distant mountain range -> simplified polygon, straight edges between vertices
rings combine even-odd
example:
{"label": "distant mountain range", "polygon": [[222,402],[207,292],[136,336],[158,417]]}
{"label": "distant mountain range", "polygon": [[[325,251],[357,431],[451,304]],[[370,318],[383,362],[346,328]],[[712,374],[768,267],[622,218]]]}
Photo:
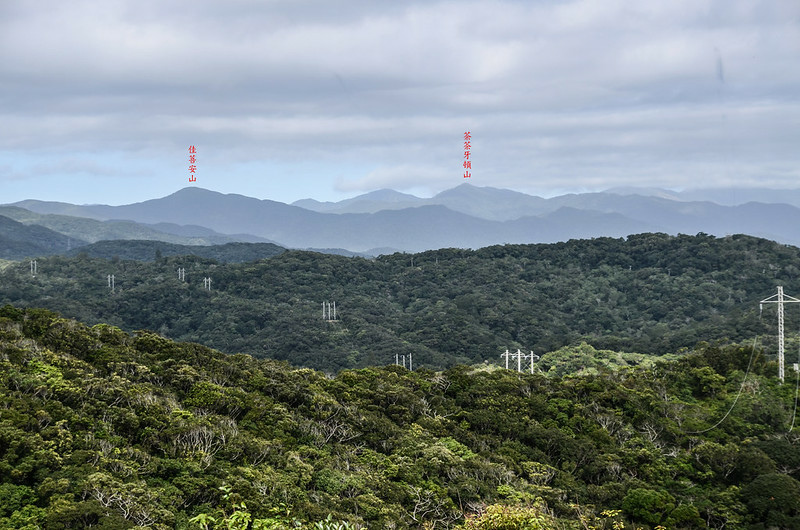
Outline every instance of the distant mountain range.
{"label": "distant mountain range", "polygon": [[793,206],[800,207],[800,189],[737,188],[696,189],[677,192],[659,188],[645,188],[630,187],[626,188],[612,188],[606,192],[621,195],[632,195],[655,196],[667,199],[681,201],[705,201],[727,206],[733,206],[745,204],[749,202],[757,202],[769,204],[788,204]]}
{"label": "distant mountain range", "polygon": [[74,239],[39,225],[28,226],[7,217],[0,215],[0,259],[16,260],[21,258],[48,255],[62,253],[71,249],[73,245],[77,246],[86,245],[85,241]]}
{"label": "distant mountain range", "polygon": [[[150,225],[130,220],[99,220],[89,215],[80,216],[47,213],[17,206],[0,206],[0,215],[13,219],[26,225],[37,225],[45,227],[77,240],[92,243],[105,240],[157,240],[182,245],[213,245],[234,242],[270,242],[264,239],[247,234],[223,235],[201,226],[183,226],[170,223],[159,223]],[[81,207],[69,205],[63,210],[70,211]],[[22,201],[26,203],[40,201]]]}
{"label": "distant mountain range", "polygon": [[558,208],[548,208],[546,199],[510,190],[487,187],[480,187],[464,184],[455,188],[444,191],[431,198],[426,199],[388,189],[382,189],[338,202],[321,202],[311,199],[305,199],[294,202],[293,205],[321,213],[374,213],[385,210],[398,210],[426,206],[443,206],[453,211],[488,220],[500,221],[513,220],[522,217],[548,213]]}
{"label": "distant mountain range", "polygon": [[[569,194],[547,199],[510,190],[464,184],[427,199],[390,190],[380,190],[335,203],[306,199],[290,204],[232,194],[224,194],[192,186],[165,197],[122,206],[84,205],[28,200],[0,207],[0,214],[31,226],[40,225],[85,243],[108,239],[135,239],[158,240],[177,244],[203,245],[233,242],[269,242],[292,248],[337,249],[333,252],[373,254],[400,251],[414,252],[445,247],[476,248],[501,243],[544,243],[603,236],[620,237],[635,233],[650,232],[723,235],[742,233],[800,246],[800,190],[699,190],[683,193],[660,189],[617,189],[599,193]],[[752,202],[753,197],[767,202]]]}
{"label": "distant mountain range", "polygon": [[429,205],[443,205],[452,210],[491,220],[508,220],[551,212],[562,206],[570,206],[581,208],[580,202],[584,198],[595,196],[629,196],[634,195],[659,198],[679,202],[710,202],[724,206],[735,206],[753,202],[772,204],[788,204],[800,208],[800,190],[780,190],[756,188],[700,189],[677,192],[663,188],[627,187],[613,188],[600,193],[569,194],[547,199],[510,190],[487,187],[476,188],[468,184],[444,191],[430,198],[422,198],[388,189],[379,190],[336,202],[320,202],[313,199],[296,200],[293,205],[324,213],[371,213],[388,209],[399,209]]}

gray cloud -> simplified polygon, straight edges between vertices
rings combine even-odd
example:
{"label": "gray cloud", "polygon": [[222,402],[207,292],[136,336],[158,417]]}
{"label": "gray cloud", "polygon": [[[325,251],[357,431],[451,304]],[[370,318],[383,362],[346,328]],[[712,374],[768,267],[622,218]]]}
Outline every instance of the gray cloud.
{"label": "gray cloud", "polygon": [[182,149],[188,138],[212,147],[219,164],[258,161],[290,162],[306,160],[371,168],[358,175],[319,175],[323,188],[342,191],[428,186],[433,191],[454,185],[460,169],[460,134],[469,127],[474,133],[475,184],[542,190],[567,187],[600,188],[621,185],[690,186],[705,178],[704,186],[768,182],[794,188],[798,180],[800,125],[800,5],[794,0],[668,0],[648,2],[605,0],[398,3],[297,1],[169,2],[124,0],[35,3],[12,0],[0,5],[0,150],[13,158],[34,158],[45,148],[58,160],[69,160],[74,152],[124,153],[161,160]]}

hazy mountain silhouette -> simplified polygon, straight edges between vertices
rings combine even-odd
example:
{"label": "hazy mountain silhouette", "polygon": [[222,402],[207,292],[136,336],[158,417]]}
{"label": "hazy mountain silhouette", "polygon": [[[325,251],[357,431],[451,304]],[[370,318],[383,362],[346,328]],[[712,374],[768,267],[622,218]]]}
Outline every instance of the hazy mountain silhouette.
{"label": "hazy mountain silhouette", "polygon": [[[409,251],[448,247],[480,247],[502,242],[517,243],[539,241],[556,241],[563,238],[582,237],[592,234],[592,225],[613,231],[602,235],[625,235],[655,228],[650,224],[629,222],[619,215],[591,214],[591,221],[575,212],[569,221],[562,218],[555,221],[539,217],[531,217],[502,222],[484,219],[452,210],[442,205],[430,205],[371,213],[349,214],[320,213],[274,201],[257,199],[235,194],[223,194],[198,188],[186,188],[166,197],[123,206],[75,205],[29,201],[15,204],[34,210],[67,211],[74,215],[95,216],[99,218],[135,221],[141,223],[171,223],[177,225],[199,225],[223,234],[248,233],[293,248],[341,248],[362,253],[377,248],[387,248]],[[468,203],[465,194],[498,193],[469,186],[445,195],[445,200]],[[488,209],[475,201],[476,208]]]}
{"label": "hazy mountain silhouette", "polygon": [[663,231],[673,234],[681,233],[692,234],[703,232],[719,236],[741,233],[762,237],[785,243],[800,244],[800,232],[796,228],[800,219],[800,208],[786,204],[768,204],[752,202],[736,206],[725,206],[706,201],[681,201],[652,196],[628,195],[623,196],[607,193],[566,195],[549,199],[548,204],[566,206],[582,210],[590,210],[605,213],[619,213],[632,220],[661,227]]}
{"label": "hazy mountain silhouette", "polygon": [[[415,251],[446,247],[479,247],[500,243],[550,242],[601,236],[624,236],[635,233],[658,231],[674,234],[703,232],[719,236],[735,233],[745,233],[787,243],[800,244],[800,233],[794,228],[800,220],[800,208],[784,204],[749,203],[736,206],[725,206],[706,201],[675,200],[669,193],[643,195],[607,192],[565,195],[548,199],[513,191],[464,184],[427,200],[389,190],[382,190],[336,203],[322,203],[308,200],[297,203],[332,210],[322,213],[298,206],[234,194],[224,194],[199,188],[186,188],[166,197],[123,206],[88,205],[84,206],[38,201],[25,201],[15,204],[31,210],[146,223],[164,230],[201,234],[205,229],[222,234],[248,234],[252,237],[295,248],[336,248],[368,253],[372,249]],[[379,209],[369,213],[330,213],[350,209]]]}
{"label": "hazy mountain silhouette", "polygon": [[605,192],[621,195],[634,195],[653,196],[680,201],[704,201],[726,206],[733,206],[745,204],[749,202],[757,202],[769,204],[788,204],[793,206],[800,207],[800,189],[737,188],[717,188],[697,189],[681,191],[674,191],[658,188],[621,187],[607,190]]}
{"label": "hazy mountain silhouette", "polygon": [[[72,238],[90,243],[106,240],[152,240],[184,245],[211,245],[232,242],[270,242],[252,235],[224,235],[207,228],[199,226],[181,226],[169,223],[162,223],[151,225],[128,220],[115,221],[111,220],[103,221],[86,217],[78,217],[70,215],[40,213],[14,206],[0,206],[0,214],[29,226],[37,225],[45,227]],[[74,208],[67,208],[68,211],[78,211]]]}
{"label": "hazy mountain silhouette", "polygon": [[14,260],[65,252],[72,248],[85,245],[86,242],[69,237],[44,227],[35,225],[31,226],[26,225],[4,216],[0,216],[0,258]]}
{"label": "hazy mountain silhouette", "polygon": [[400,209],[418,206],[426,204],[425,200],[412,195],[399,192],[389,189],[381,189],[351,198],[336,202],[322,202],[311,199],[296,200],[292,205],[318,212],[331,213],[372,213],[387,209]]}
{"label": "hazy mountain silhouette", "polygon": [[468,184],[463,184],[452,189],[443,191],[431,198],[420,198],[413,195],[401,193],[391,190],[380,190],[337,202],[321,202],[310,199],[296,200],[293,204],[313,211],[329,213],[373,213],[384,210],[395,210],[426,205],[440,205],[461,213],[485,219],[503,221],[543,213],[546,199],[510,190],[488,187],[478,187]]}

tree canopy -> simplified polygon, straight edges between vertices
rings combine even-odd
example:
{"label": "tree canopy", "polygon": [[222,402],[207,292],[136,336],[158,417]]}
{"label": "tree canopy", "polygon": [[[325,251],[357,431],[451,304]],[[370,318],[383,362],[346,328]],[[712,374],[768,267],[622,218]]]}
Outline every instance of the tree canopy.
{"label": "tree canopy", "polygon": [[[199,342],[228,353],[245,353],[328,371],[394,363],[395,356],[412,355],[415,365],[439,370],[459,363],[494,362],[507,347],[541,355],[584,342],[599,350],[661,355],[693,347],[697,342],[724,339],[743,342],[761,334],[769,342],[776,333],[775,309],[769,305],[761,315],[757,302],[775,292],[776,285],[784,285],[787,294],[800,295],[800,249],[748,236],[715,237],[643,234],[622,239],[604,238],[553,244],[493,246],[477,250],[444,249],[416,254],[393,254],[372,260],[290,250],[268,259],[237,264],[190,256],[166,257],[147,263],[115,259],[49,257],[38,260],[38,274],[32,278],[28,262],[17,263],[0,270],[0,300],[19,306],[47,308],[91,324],[110,323],[130,332],[144,328],[176,340]],[[800,312],[788,307],[786,328],[794,342],[800,327]],[[322,302],[336,303],[338,322],[327,322],[322,317]],[[114,275],[114,293],[108,286],[108,275]],[[204,287],[204,278],[212,279],[210,291]],[[179,279],[177,269],[185,270],[185,282]]]}
{"label": "tree canopy", "polygon": [[[0,309],[0,527],[5,528],[377,528],[670,528],[797,528],[800,523],[800,438],[791,431],[795,386],[776,384],[774,366],[754,345],[704,344],[676,360],[620,367],[598,366],[579,375],[561,375],[557,361],[547,373],[521,374],[486,364],[410,372],[397,366],[342,370],[335,376],[273,360],[225,354],[195,343],[176,343],[147,330],[129,334],[109,324],[86,325],[43,309],[21,309],[8,305]],[[740,390],[741,395],[724,422],[714,426],[727,413]],[[581,345],[576,353],[591,353],[589,345]],[[565,363],[575,358],[562,352]]]}

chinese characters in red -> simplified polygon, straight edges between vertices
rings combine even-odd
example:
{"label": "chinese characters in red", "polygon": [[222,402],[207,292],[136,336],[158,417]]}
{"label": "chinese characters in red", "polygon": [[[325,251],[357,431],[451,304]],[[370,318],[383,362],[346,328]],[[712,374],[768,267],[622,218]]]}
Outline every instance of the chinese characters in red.
{"label": "chinese characters in red", "polygon": [[471,178],[472,161],[470,159],[471,139],[471,135],[470,131],[464,132],[464,159],[463,163],[464,173],[463,178]]}
{"label": "chinese characters in red", "polygon": [[196,170],[196,149],[194,145],[189,147],[189,174],[190,172],[189,181],[194,183],[196,180],[195,174]]}

